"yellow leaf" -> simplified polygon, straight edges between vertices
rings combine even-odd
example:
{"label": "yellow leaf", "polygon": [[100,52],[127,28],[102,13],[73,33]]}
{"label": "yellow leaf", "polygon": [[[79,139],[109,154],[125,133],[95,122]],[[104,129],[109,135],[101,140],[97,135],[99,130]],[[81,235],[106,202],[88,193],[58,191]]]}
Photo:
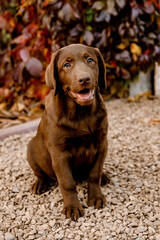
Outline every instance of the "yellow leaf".
{"label": "yellow leaf", "polygon": [[123,50],[127,47],[126,46],[124,43],[119,43],[121,44],[117,45],[117,48]]}
{"label": "yellow leaf", "polygon": [[138,55],[140,55],[142,51],[141,48],[141,47],[134,43],[131,43],[130,48],[131,53]]}

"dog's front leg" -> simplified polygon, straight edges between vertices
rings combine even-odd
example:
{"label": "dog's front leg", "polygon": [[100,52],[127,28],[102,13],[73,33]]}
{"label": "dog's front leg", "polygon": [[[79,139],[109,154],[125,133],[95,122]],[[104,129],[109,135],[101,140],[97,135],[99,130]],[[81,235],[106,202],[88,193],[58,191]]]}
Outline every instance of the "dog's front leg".
{"label": "dog's front leg", "polygon": [[67,218],[71,218],[72,220],[76,220],[80,217],[84,215],[84,212],[82,207],[78,199],[77,194],[76,188],[76,184],[73,178],[71,170],[69,165],[68,152],[64,153],[58,152],[55,157],[55,152],[53,152],[52,157],[52,162],[53,168],[57,177],[60,189],[63,197],[64,203],[63,214],[65,214]]}
{"label": "dog's front leg", "polygon": [[105,140],[99,147],[96,156],[95,163],[92,168],[89,174],[88,183],[88,205],[91,206],[95,205],[95,208],[102,208],[106,201],[104,196],[101,191],[100,187],[102,174],[103,164],[106,156],[107,150],[107,140]]}

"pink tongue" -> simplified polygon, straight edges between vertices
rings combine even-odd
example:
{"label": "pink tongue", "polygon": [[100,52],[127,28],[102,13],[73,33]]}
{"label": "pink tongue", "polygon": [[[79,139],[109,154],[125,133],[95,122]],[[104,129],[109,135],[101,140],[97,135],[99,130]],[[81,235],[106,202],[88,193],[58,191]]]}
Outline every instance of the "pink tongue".
{"label": "pink tongue", "polygon": [[78,98],[83,99],[81,100],[86,100],[90,98],[90,92],[86,93],[77,93]]}

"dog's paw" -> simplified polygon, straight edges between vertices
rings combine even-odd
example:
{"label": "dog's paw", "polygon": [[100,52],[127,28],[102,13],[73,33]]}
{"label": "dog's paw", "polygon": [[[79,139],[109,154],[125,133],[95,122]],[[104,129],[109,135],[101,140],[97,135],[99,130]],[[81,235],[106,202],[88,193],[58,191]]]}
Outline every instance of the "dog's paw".
{"label": "dog's paw", "polygon": [[70,218],[74,221],[75,221],[80,217],[84,216],[84,211],[81,205],[80,204],[77,206],[70,205],[64,206],[62,213],[67,216],[65,217],[69,219]]}
{"label": "dog's paw", "polygon": [[44,180],[42,179],[38,179],[32,186],[32,191],[34,194],[38,194],[39,195],[47,191],[47,187]]}
{"label": "dog's paw", "polygon": [[88,199],[88,206],[95,206],[95,208],[99,209],[104,207],[104,206],[106,202],[106,200],[103,194],[98,194],[94,196],[93,196]]}

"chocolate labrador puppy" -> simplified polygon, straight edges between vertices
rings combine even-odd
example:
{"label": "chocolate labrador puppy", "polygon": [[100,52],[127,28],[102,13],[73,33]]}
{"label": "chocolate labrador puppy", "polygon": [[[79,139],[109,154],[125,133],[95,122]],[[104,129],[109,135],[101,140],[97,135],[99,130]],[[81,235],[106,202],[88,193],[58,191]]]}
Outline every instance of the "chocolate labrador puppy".
{"label": "chocolate labrador puppy", "polygon": [[64,203],[63,213],[69,218],[76,219],[84,215],[83,209],[78,199],[76,189],[76,180],[83,179],[88,179],[88,206],[94,205],[97,209],[102,208],[105,202],[105,198],[101,191],[100,187],[101,179],[105,180],[105,176],[102,172],[103,165],[107,151],[107,114],[103,99],[100,93],[100,89],[105,89],[105,63],[98,49],[79,44],[73,44],[62,48],[52,55],[51,62],[47,68],[45,77],[47,86],[52,89],[46,98],[44,111],[38,129],[36,136],[29,142],[27,154],[28,161],[38,179],[33,186],[33,191],[39,194],[46,189],[49,179],[57,180],[63,197]]}

